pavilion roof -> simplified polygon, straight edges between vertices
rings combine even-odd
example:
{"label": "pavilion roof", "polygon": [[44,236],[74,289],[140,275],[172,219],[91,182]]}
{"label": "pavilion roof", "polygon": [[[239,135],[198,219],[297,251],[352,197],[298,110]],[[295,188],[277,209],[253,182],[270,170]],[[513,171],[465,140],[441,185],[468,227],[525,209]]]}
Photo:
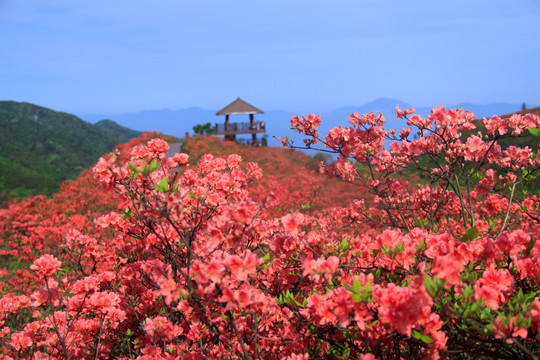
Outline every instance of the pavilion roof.
{"label": "pavilion roof", "polygon": [[247,114],[263,114],[263,111],[249,104],[243,100],[238,97],[238,98],[228,105],[216,113],[216,115],[226,115]]}

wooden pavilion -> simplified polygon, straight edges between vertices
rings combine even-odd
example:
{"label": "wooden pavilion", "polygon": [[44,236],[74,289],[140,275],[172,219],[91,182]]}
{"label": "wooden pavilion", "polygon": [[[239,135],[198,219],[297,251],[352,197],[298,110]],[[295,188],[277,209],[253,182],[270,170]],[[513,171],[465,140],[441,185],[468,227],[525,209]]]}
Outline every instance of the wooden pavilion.
{"label": "wooden pavilion", "polygon": [[[266,131],[264,122],[254,120],[254,114],[263,114],[263,111],[249,104],[238,97],[237,99],[216,113],[216,115],[225,115],[225,124],[216,124],[217,135],[224,135],[226,139],[236,141],[236,134],[252,134],[252,144],[254,145],[258,143],[257,138],[257,133],[265,133]],[[229,122],[229,115],[242,115],[244,114],[248,114],[250,119],[249,123],[233,123]]]}

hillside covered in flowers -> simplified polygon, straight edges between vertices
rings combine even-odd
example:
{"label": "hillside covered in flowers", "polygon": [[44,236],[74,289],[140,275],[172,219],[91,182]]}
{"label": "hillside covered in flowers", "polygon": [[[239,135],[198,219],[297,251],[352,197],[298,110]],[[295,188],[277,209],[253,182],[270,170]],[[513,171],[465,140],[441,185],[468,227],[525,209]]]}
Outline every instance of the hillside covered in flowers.
{"label": "hillside covered in flowers", "polygon": [[7,359],[455,359],[537,359],[540,348],[540,198],[533,185],[539,173],[538,146],[499,145],[509,137],[539,139],[540,116],[529,114],[483,119],[480,133],[473,114],[460,109],[435,108],[427,118],[396,108],[397,117],[405,118],[410,128],[398,133],[384,129],[384,118],[376,114],[351,114],[348,124],[319,135],[320,116],[293,117],[291,126],[306,137],[303,146],[337,154],[337,160],[322,167],[283,137],[283,149],[244,146],[207,136],[186,139],[181,152],[167,159],[168,143],[160,134],[147,133],[101,158],[95,166],[63,185],[60,192],[49,198],[39,196],[14,202],[0,212],[0,354]]}

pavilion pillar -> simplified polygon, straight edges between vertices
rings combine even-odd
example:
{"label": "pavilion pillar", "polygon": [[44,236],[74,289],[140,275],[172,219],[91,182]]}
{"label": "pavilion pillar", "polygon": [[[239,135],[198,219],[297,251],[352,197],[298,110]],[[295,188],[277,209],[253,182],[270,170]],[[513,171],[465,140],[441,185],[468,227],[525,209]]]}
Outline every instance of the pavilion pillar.
{"label": "pavilion pillar", "polygon": [[[249,114],[250,120],[250,130],[255,131],[254,114]],[[255,132],[253,132],[252,135],[252,145],[256,145],[257,141],[257,136]]]}
{"label": "pavilion pillar", "polygon": [[[225,117],[224,131],[227,133],[229,130],[229,114],[226,114]],[[235,135],[226,134],[225,137],[226,140],[235,140]]]}

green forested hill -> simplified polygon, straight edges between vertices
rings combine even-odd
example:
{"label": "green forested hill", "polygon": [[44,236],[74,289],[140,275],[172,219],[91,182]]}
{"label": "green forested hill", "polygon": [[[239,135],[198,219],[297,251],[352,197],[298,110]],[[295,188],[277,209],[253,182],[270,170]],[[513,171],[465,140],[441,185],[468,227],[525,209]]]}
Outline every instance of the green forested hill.
{"label": "green forested hill", "polygon": [[140,133],[118,125],[110,120],[103,120],[96,124],[90,124],[73,115],[30,104],[11,101],[0,101],[0,202],[8,197],[41,194],[50,194],[58,190],[60,185],[64,180],[74,178],[83,170],[93,165],[101,155],[111,151],[117,144],[126,142]]}
{"label": "green forested hill", "polygon": [[137,137],[142,134],[141,132],[124,127],[119,125],[115,122],[109,119],[105,119],[95,123],[95,125],[112,133],[116,136],[124,136],[124,138],[129,139]]}

